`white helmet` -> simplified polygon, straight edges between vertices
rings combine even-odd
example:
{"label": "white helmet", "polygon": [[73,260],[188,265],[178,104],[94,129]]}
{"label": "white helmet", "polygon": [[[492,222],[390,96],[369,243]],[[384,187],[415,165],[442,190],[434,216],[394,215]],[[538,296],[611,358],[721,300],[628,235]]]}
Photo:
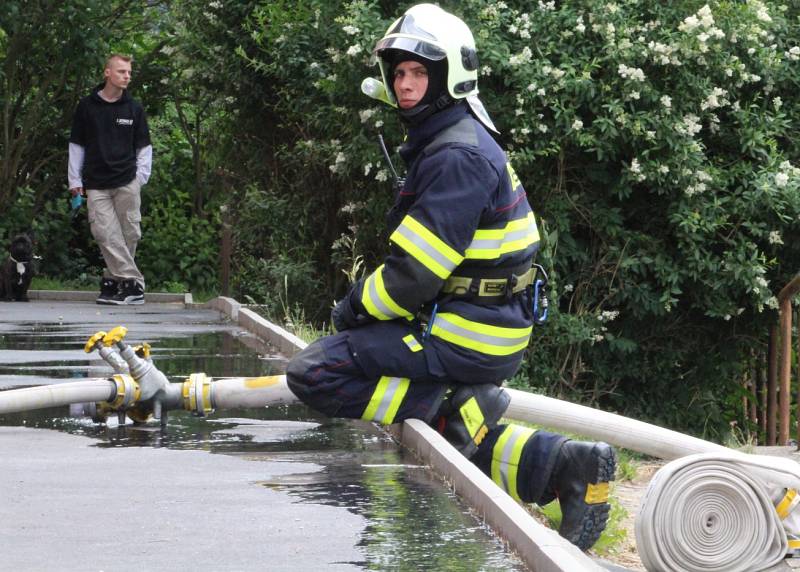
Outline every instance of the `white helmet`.
{"label": "white helmet", "polygon": [[409,9],[389,27],[383,38],[378,41],[373,50],[381,71],[383,86],[378,85],[375,80],[368,78],[362,83],[362,91],[369,96],[385,101],[396,108],[397,104],[393,89],[385,89],[392,85],[390,58],[394,56],[392,50],[408,52],[426,60],[438,62],[446,59],[447,67],[446,89],[453,99],[466,99],[477,118],[492,131],[497,131],[477,96],[478,90],[478,60],[473,35],[465,23],[457,17],[432,4],[418,4]]}

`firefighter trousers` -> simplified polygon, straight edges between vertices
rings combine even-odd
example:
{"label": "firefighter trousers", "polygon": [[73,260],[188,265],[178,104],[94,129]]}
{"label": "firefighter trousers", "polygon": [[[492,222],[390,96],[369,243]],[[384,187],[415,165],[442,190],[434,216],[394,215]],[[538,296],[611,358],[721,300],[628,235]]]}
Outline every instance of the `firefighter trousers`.
{"label": "firefighter trousers", "polygon": [[[458,384],[441,371],[432,345],[422,344],[418,323],[399,320],[373,323],[316,340],[292,359],[287,368],[287,381],[290,389],[302,401],[314,409],[332,417],[359,419],[386,424],[396,423],[413,417],[435,425],[438,411],[449,389]],[[511,424],[492,427],[472,460],[486,474],[513,497],[524,502],[540,502],[548,498],[548,482],[560,447],[566,439],[559,435],[542,431],[536,431]]]}

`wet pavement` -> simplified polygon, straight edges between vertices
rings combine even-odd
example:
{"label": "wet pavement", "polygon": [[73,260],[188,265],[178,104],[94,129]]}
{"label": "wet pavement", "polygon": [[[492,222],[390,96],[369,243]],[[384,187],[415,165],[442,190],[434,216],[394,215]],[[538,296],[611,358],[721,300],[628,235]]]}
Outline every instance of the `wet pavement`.
{"label": "wet pavement", "polygon": [[[156,425],[119,424],[114,416],[104,426],[69,417],[67,407],[0,416],[0,544],[3,548],[2,570],[524,570],[523,566],[429,471],[370,424],[327,419],[302,406],[281,406],[261,409],[216,411],[206,419],[172,411],[165,431]],[[0,304],[0,389],[107,376],[112,372],[98,356],[83,353],[83,345],[92,333],[122,324],[129,328],[128,343],[151,342],[154,363],[173,381],[182,381],[189,373],[202,371],[213,377],[265,375],[282,372],[286,361],[269,347],[210,309],[184,309],[182,304],[148,304],[138,307],[103,307],[84,302],[35,301],[28,304]]]}

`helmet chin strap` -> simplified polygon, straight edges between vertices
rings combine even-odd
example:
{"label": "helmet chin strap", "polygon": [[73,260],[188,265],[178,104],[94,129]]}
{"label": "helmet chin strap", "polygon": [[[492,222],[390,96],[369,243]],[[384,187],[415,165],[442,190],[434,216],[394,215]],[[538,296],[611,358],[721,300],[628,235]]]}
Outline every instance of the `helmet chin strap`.
{"label": "helmet chin strap", "polygon": [[402,121],[410,127],[418,126],[435,113],[443,110],[451,106],[455,101],[448,92],[444,91],[439,96],[433,103],[419,103],[411,109],[399,109],[399,113]]}

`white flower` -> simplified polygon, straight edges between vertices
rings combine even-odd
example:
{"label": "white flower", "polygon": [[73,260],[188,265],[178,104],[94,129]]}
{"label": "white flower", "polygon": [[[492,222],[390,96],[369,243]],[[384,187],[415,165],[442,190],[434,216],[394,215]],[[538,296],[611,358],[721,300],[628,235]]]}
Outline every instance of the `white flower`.
{"label": "white flower", "polygon": [[528,85],[526,89],[531,92],[535,91],[537,87],[536,83],[534,82]]}
{"label": "white flower", "polygon": [[375,178],[378,181],[383,182],[388,180],[388,171],[385,169],[381,169],[376,173]]}
{"label": "white flower", "polygon": [[377,111],[373,108],[371,109],[366,109],[359,112],[359,116],[361,121],[361,123],[366,123],[376,112]]}
{"label": "white flower", "polygon": [[368,176],[373,166],[371,162],[368,162],[364,167],[364,176]]}
{"label": "white flower", "polygon": [[770,308],[774,309],[778,309],[779,305],[777,298],[773,296],[768,299],[766,305]]}
{"label": "white flower", "polygon": [[782,188],[786,187],[789,181],[789,175],[783,172],[780,172],[775,175],[774,180],[777,187]]}
{"label": "white flower", "polygon": [[573,284],[566,284],[563,288],[564,293],[568,293],[573,291],[574,289],[574,288]]}
{"label": "white flower", "polygon": [[672,105],[672,100],[670,96],[666,95],[665,95],[660,98],[660,102],[663,107],[667,109],[670,109]]}
{"label": "white flower", "polygon": [[484,76],[488,76],[492,73],[492,69],[489,65],[485,65],[481,67],[480,75]]}
{"label": "white flower", "polygon": [[727,91],[722,89],[718,87],[713,88],[711,95],[710,93],[705,101],[701,103],[701,109],[715,109],[721,106],[727,102],[724,98],[725,95],[727,95]]}
{"label": "white flower", "polygon": [[693,114],[686,114],[676,127],[676,131],[681,134],[692,136],[700,132],[702,128],[699,118]]}
{"label": "white flower", "polygon": [[639,100],[640,98],[640,92],[636,91],[632,91],[629,95],[629,98],[633,100]]}
{"label": "white flower", "polygon": [[658,168],[658,172],[661,174],[668,174],[670,171],[669,167],[666,165],[660,165]]}
{"label": "white flower", "polygon": [[612,321],[618,317],[619,311],[614,310],[610,311],[603,311],[598,318],[602,322],[608,322]]}
{"label": "white flower", "polygon": [[794,46],[785,52],[785,56],[792,61],[796,61],[800,60],[800,46]]}
{"label": "white flower", "polygon": [[581,119],[575,119],[573,122],[572,126],[571,126],[573,130],[578,131],[582,129],[584,125]]}
{"label": "white flower", "polygon": [[375,128],[379,128],[383,126],[384,122],[381,120],[379,120],[374,123]]}
{"label": "white flower", "polygon": [[548,131],[548,127],[546,125],[542,124],[538,124],[537,127],[537,128],[541,133],[545,133]]}
{"label": "white flower", "polygon": [[358,34],[360,30],[356,27],[351,25],[344,25],[342,29],[345,33],[349,35],[353,35]]}
{"label": "white flower", "polygon": [[635,68],[629,67],[624,64],[619,64],[618,69],[619,75],[625,79],[630,79],[636,81],[644,81],[645,75],[643,71],[639,68]]}
{"label": "white flower", "polygon": [[783,241],[781,235],[779,231],[771,231],[768,240],[770,244],[779,244],[777,245],[783,244]]}
{"label": "white flower", "polygon": [[780,109],[783,103],[781,98],[780,97],[777,97],[773,98],[773,104],[776,110]]}
{"label": "white flower", "polygon": [[540,96],[545,96],[546,92],[544,88],[539,88],[537,91],[537,95]]}
{"label": "white flower", "polygon": [[346,162],[346,156],[342,151],[338,152],[333,165],[329,165],[329,169],[334,173],[338,173],[341,172],[341,168]]}
{"label": "white flower", "polygon": [[630,167],[630,171],[633,173],[641,173],[641,168],[640,163],[639,163],[637,158],[634,158],[631,162]]}
{"label": "white flower", "polygon": [[532,52],[529,46],[525,46],[522,51],[518,54],[514,55],[509,58],[509,65],[516,66],[528,63],[532,60]]}
{"label": "white flower", "polygon": [[362,47],[358,44],[353,44],[355,45],[350,46],[347,51],[346,54],[349,56],[354,56],[358,54],[362,51]]}

